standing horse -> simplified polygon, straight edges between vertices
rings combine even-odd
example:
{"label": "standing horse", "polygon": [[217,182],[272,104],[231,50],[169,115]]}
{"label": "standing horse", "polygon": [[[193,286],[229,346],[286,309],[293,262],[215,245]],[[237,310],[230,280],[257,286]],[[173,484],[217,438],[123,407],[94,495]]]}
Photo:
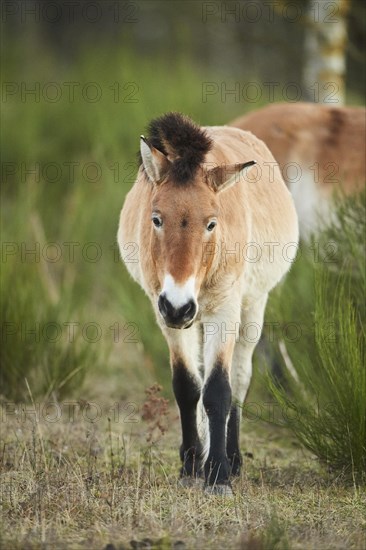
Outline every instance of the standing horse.
{"label": "standing horse", "polygon": [[[174,392],[180,412],[182,435],[180,454],[182,462],[181,477],[186,481],[204,471],[206,492],[231,495],[230,474],[239,474],[241,463],[239,444],[240,411],[251,380],[253,351],[260,336],[268,293],[289,269],[295,254],[298,240],[298,223],[293,201],[277,167],[269,171],[266,162],[273,165],[274,159],[265,144],[249,133],[230,127],[199,127],[184,115],[169,113],[151,122],[147,139],[142,136],[140,141],[141,163],[135,184],[127,196],[121,213],[118,236],[121,254],[131,275],[143,288],[151,300],[159,324],[169,346]],[[203,442],[199,432],[198,411],[201,398],[208,427],[208,442]],[[137,256],[130,263],[131,245],[137,249]],[[204,373],[201,377],[200,356],[203,356]]]}
{"label": "standing horse", "polygon": [[316,232],[332,220],[334,213],[332,197],[337,188],[341,188],[346,195],[354,193],[364,188],[366,173],[365,151],[366,143],[366,108],[307,103],[273,104],[247,114],[233,121],[230,125],[251,132],[266,143],[281,168],[282,174],[293,196],[299,219],[301,236],[307,241],[312,233]]}

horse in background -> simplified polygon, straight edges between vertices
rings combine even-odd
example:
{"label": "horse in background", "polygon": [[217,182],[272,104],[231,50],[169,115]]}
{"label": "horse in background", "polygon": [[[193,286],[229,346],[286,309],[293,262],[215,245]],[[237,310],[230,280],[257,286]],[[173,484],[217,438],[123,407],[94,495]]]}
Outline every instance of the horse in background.
{"label": "horse in background", "polygon": [[316,233],[333,220],[332,196],[338,188],[348,195],[356,192],[364,188],[366,176],[365,158],[366,142],[366,109],[361,107],[340,107],[324,104],[300,103],[273,104],[251,112],[233,121],[229,125],[252,133],[266,143],[280,167],[282,175],[292,194],[299,218],[300,233],[306,242],[312,233]]}

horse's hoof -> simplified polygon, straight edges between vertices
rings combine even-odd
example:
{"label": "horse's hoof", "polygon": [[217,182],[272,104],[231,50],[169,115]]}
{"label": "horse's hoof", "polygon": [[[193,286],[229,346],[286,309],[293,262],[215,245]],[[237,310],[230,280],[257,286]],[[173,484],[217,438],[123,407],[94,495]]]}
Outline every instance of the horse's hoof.
{"label": "horse's hoof", "polygon": [[183,487],[188,488],[192,488],[201,487],[203,484],[203,479],[201,478],[196,477],[192,476],[184,476],[179,479],[179,484]]}
{"label": "horse's hoof", "polygon": [[233,492],[231,486],[228,484],[216,484],[211,486],[207,485],[205,486],[204,491],[205,494],[215,496],[220,496],[231,497],[233,496]]}

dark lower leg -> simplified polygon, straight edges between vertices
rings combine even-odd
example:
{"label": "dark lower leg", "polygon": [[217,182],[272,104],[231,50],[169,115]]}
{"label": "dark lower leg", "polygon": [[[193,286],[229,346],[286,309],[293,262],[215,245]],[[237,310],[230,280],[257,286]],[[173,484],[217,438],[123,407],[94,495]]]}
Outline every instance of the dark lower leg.
{"label": "dark lower leg", "polygon": [[227,429],[227,454],[230,465],[231,473],[233,475],[240,475],[240,468],[242,464],[242,460],[240,452],[239,442],[241,409],[238,405],[234,404],[231,408]]}
{"label": "dark lower leg", "polygon": [[212,371],[205,385],[203,392],[203,403],[209,420],[210,442],[209,454],[205,466],[205,475],[206,481],[209,485],[218,484],[224,484],[229,482],[230,468],[226,451],[226,423],[231,404],[231,390],[228,375],[221,363],[217,363]]}
{"label": "dark lower leg", "polygon": [[183,362],[179,360],[173,364],[173,389],[180,412],[182,432],[182,442],[180,450],[180,456],[182,463],[181,476],[193,476],[198,474],[201,467],[202,446],[199,437],[197,429],[197,406],[200,396],[200,387],[199,382],[188,370]]}

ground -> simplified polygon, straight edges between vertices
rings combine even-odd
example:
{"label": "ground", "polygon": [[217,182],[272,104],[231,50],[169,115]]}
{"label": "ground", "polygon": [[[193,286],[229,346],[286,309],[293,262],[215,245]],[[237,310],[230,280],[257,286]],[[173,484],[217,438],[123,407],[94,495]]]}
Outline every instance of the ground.
{"label": "ground", "polygon": [[154,389],[146,396],[135,372],[135,382],[129,386],[135,397],[134,401],[125,398],[113,400],[120,390],[113,386],[113,373],[104,386],[95,378],[93,399],[28,404],[26,408],[3,402],[1,421],[1,480],[2,547],[8,549],[64,548],[121,549],[133,548],[188,549],[252,549],[283,548],[336,549],[366,547],[366,497],[364,489],[336,474],[328,471],[311,455],[302,449],[291,434],[270,424],[247,417],[242,426],[242,451],[246,453],[244,469],[240,478],[233,482],[234,495],[231,499],[204,495],[201,487],[183,488],[178,483],[179,418],[174,403],[166,403]]}

